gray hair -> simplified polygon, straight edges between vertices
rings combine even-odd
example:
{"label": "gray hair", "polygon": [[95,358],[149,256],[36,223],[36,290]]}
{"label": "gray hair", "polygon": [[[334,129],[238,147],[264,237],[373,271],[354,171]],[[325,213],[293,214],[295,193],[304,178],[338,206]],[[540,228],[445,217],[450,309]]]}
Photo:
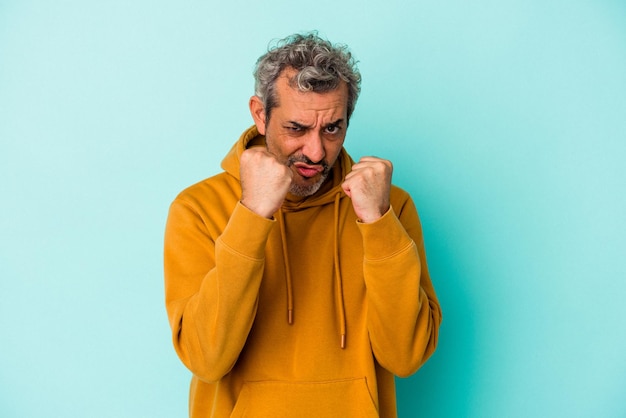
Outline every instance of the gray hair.
{"label": "gray hair", "polygon": [[290,82],[295,87],[304,92],[310,91],[320,93],[331,91],[337,88],[342,80],[346,82],[348,87],[347,118],[348,122],[353,112],[360,92],[361,76],[356,65],[356,61],[345,45],[338,44],[334,45],[318,36],[316,32],[302,34],[295,34],[281,40],[265,54],[258,59],[254,72],[255,82],[255,94],[260,98],[264,105],[266,120],[269,121],[271,110],[278,105],[275,89],[276,81],[284,70],[290,68],[294,69],[297,73]]}

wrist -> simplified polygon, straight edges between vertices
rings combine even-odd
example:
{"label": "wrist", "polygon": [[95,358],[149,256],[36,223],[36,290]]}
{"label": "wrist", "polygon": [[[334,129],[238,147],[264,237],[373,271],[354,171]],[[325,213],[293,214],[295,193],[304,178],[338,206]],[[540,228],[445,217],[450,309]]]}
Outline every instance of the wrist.
{"label": "wrist", "polygon": [[272,219],[274,214],[277,209],[274,209],[264,204],[255,204],[248,201],[242,198],[240,201],[241,204],[249,210],[260,216],[264,217],[268,219]]}

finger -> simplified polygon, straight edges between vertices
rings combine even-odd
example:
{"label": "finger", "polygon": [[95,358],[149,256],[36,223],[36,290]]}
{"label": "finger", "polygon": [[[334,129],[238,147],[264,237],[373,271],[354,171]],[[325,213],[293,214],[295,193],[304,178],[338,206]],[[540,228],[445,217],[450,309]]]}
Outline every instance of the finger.
{"label": "finger", "polygon": [[380,158],[375,156],[364,156],[359,159],[359,162],[372,161],[382,161],[384,160]]}
{"label": "finger", "polygon": [[351,191],[350,187],[348,183],[344,182],[341,186],[346,195],[351,198]]}

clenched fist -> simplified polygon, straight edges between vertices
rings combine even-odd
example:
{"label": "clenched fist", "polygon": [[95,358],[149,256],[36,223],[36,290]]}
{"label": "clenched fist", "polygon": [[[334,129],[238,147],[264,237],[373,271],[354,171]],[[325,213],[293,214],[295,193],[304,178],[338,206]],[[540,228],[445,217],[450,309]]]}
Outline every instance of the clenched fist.
{"label": "clenched fist", "polygon": [[362,157],[357,164],[353,165],[352,170],[346,177],[342,187],[346,194],[351,198],[354,209],[357,216],[363,223],[370,223],[376,221],[390,209],[390,195],[393,166],[390,161],[374,157]]}
{"label": "clenched fist", "polygon": [[260,147],[246,149],[242,154],[240,160],[240,172],[242,191],[241,203],[249,209],[261,216],[271,218],[280,207],[291,185],[293,173],[287,166],[281,163],[265,149]]}

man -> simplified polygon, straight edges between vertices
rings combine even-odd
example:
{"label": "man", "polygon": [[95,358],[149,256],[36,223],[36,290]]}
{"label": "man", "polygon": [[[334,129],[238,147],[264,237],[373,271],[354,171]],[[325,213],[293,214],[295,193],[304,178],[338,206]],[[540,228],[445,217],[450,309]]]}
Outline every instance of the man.
{"label": "man", "polygon": [[407,193],[391,184],[392,162],[367,156],[355,164],[343,147],[348,124],[360,90],[360,75],[347,48],[333,45],[312,33],[288,37],[259,59],[255,72],[256,93],[248,102],[255,126],[245,131],[222,162],[224,172],[184,190],[171,205],[165,235],[165,281],[166,303],[175,348],[181,360],[193,373],[190,392],[190,417],[396,417],[394,375],[405,376],[414,373],[436,348],[441,312],[427,269],[420,223],[413,203]]}

